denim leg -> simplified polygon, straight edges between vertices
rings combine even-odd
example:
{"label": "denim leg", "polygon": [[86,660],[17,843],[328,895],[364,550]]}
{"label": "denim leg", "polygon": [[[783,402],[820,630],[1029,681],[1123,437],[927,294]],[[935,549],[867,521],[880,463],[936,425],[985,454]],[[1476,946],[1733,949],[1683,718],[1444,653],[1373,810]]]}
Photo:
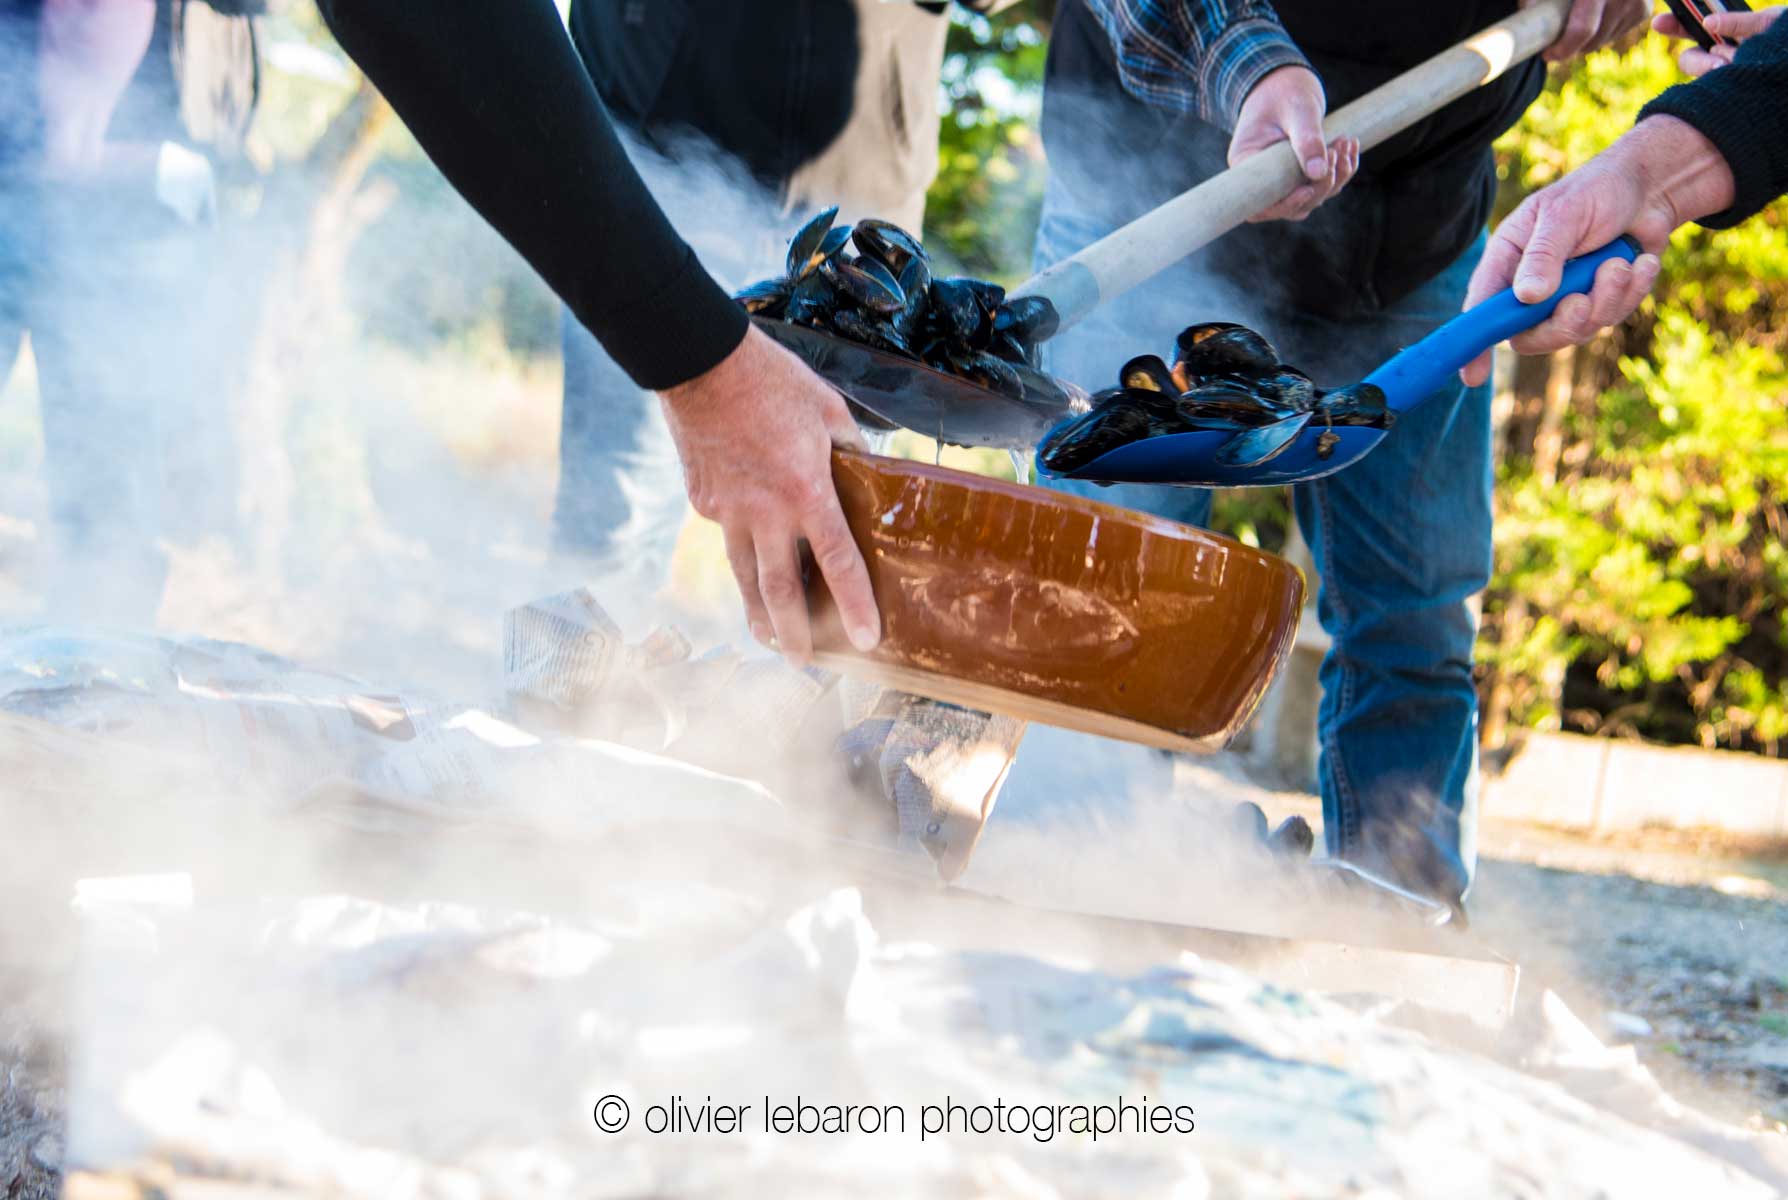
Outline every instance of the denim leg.
{"label": "denim leg", "polygon": [[[1318,614],[1335,642],[1322,667],[1321,780],[1328,851],[1420,892],[1448,900],[1462,899],[1476,867],[1476,696],[1471,677],[1475,625],[1468,602],[1488,581],[1491,565],[1490,390],[1454,384],[1411,411],[1361,465],[1293,491],[1298,517],[1322,575]],[[1170,272],[1109,303],[1045,346],[1046,368],[1085,386],[1099,387],[1140,346],[1169,346],[1180,327],[1201,319],[1237,319],[1283,334],[1295,327],[1299,357],[1327,343],[1332,361],[1298,362],[1328,383],[1357,376],[1360,361],[1381,361],[1457,313],[1481,243],[1435,280],[1385,313],[1320,329],[1302,321],[1276,322],[1232,284]],[[1208,522],[1211,493],[1195,489],[1051,481],[1059,489],[1197,525]],[[1047,191],[1035,257],[1039,268],[1058,261],[1111,231],[1076,214],[1058,189]]]}
{"label": "denim leg", "polygon": [[[1405,414],[1368,458],[1346,471],[1294,489],[1297,514],[1320,573],[1319,614],[1334,643],[1322,666],[1320,775],[1328,851],[1424,894],[1448,901],[1462,900],[1475,872],[1477,804],[1477,699],[1471,673],[1476,624],[1468,600],[1488,583],[1492,565],[1490,387],[1466,388],[1454,381]],[[1457,313],[1482,243],[1422,290],[1374,320],[1336,328],[1337,336],[1371,340],[1387,356]]]}
{"label": "denim leg", "polygon": [[182,236],[156,237],[133,227],[93,230],[68,212],[59,212],[40,229],[45,269],[38,273],[26,310],[38,372],[46,482],[57,553],[46,589],[46,604],[59,620],[134,626],[153,624],[168,571],[158,540],[164,532],[168,425],[195,387],[189,314],[171,296],[169,269],[178,277],[188,245]]}
{"label": "denim leg", "polygon": [[687,507],[680,464],[656,395],[635,385],[568,310],[562,318],[564,377],[559,481],[554,520],[557,548],[593,558],[598,574],[632,599],[642,601],[664,583]]}

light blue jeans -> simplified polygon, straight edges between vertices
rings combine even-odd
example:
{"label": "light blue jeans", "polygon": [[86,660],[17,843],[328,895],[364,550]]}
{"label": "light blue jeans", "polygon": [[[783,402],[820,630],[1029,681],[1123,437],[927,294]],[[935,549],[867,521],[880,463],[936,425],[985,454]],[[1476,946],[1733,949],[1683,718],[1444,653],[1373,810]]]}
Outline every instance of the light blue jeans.
{"label": "light blue jeans", "polygon": [[[664,584],[688,507],[681,465],[657,396],[634,383],[568,309],[562,313],[563,388],[559,483],[554,514],[554,548],[585,558],[607,604],[615,605],[618,615],[632,609],[656,613],[655,595]],[[687,238],[709,272],[729,288],[780,272],[784,243],[796,221],[780,214],[777,202],[725,165],[718,151],[691,143],[690,165],[682,166],[636,146],[630,153],[635,164],[680,233]]]}
{"label": "light blue jeans", "polygon": [[[1425,895],[1455,903],[1467,892],[1476,866],[1477,776],[1477,705],[1471,670],[1476,623],[1468,601],[1488,583],[1492,562],[1490,388],[1452,383],[1406,414],[1360,465],[1292,490],[1296,514],[1320,572],[1319,618],[1334,642],[1321,667],[1320,778],[1328,852]],[[1046,345],[1047,369],[1093,390],[1110,385],[1127,357],[1149,351],[1169,357],[1177,330],[1204,320],[1234,320],[1253,325],[1278,343],[1284,355],[1328,387],[1352,380],[1459,312],[1482,241],[1447,270],[1387,310],[1333,323],[1274,313],[1259,301],[1269,281],[1218,281],[1184,265],[1111,302]],[[1200,526],[1208,521],[1213,497],[1208,490],[1137,485],[1109,486],[1059,481],[1063,490]],[[1111,231],[1070,211],[1062,192],[1050,189],[1035,252],[1038,267],[1058,261]]]}
{"label": "light blue jeans", "polygon": [[592,558],[592,571],[614,592],[635,601],[653,594],[665,581],[687,507],[681,466],[657,396],[635,385],[582,324],[567,309],[561,318],[564,374],[559,483],[554,518],[556,548]]}

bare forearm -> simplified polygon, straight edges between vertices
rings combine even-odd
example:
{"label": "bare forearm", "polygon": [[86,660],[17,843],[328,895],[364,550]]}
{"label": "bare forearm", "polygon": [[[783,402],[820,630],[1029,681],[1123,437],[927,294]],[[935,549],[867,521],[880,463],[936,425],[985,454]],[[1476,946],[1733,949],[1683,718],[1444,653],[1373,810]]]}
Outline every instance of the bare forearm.
{"label": "bare forearm", "polygon": [[1645,107],[1638,130],[1664,119],[1693,127],[1724,161],[1734,187],[1727,206],[1699,214],[1704,225],[1724,228],[1744,220],[1788,190],[1788,143],[1782,134],[1788,119],[1788,21],[1776,20],[1769,29],[1745,40],[1730,63],[1695,81],[1672,87]]}
{"label": "bare forearm", "polygon": [[[106,134],[115,106],[142,62],[153,28],[155,9],[153,0],[45,0],[39,30],[37,83],[44,120],[43,168],[55,178],[81,178],[128,173],[142,162],[129,148],[107,143]],[[140,179],[153,186],[153,150],[148,151],[148,171]]]}
{"label": "bare forearm", "polygon": [[1695,127],[1675,117],[1659,115],[1643,120],[1603,152],[1610,164],[1631,173],[1649,203],[1669,214],[1671,228],[1723,211],[1732,205],[1735,194],[1734,174],[1717,147]]}

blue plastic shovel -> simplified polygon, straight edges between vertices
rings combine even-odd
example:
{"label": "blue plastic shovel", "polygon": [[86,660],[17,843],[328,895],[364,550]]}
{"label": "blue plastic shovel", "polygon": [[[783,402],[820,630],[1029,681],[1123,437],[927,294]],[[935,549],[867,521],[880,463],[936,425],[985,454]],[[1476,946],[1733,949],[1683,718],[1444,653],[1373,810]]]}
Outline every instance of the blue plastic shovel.
{"label": "blue plastic shovel", "polygon": [[[1113,483],[1138,483],[1209,487],[1269,486],[1308,481],[1334,473],[1358,461],[1386,436],[1387,430],[1357,425],[1326,425],[1318,417],[1309,422],[1290,445],[1265,462],[1244,466],[1223,461],[1221,449],[1238,435],[1229,431],[1201,431],[1156,435],[1115,448],[1075,471],[1056,474],[1039,467],[1040,472],[1054,477]],[[1508,289],[1453,319],[1376,369],[1364,382],[1380,389],[1393,413],[1412,410],[1480,353],[1548,319],[1565,296],[1591,291],[1597,270],[1610,259],[1634,260],[1642,248],[1628,236],[1567,263],[1560,288],[1545,302],[1524,304]]]}

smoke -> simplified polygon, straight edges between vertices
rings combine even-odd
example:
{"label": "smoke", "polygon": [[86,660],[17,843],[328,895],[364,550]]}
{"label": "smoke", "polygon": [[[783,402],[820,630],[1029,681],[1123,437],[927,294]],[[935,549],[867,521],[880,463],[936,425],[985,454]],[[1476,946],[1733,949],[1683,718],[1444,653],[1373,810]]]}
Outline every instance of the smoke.
{"label": "smoke", "polygon": [[[1374,1133],[1388,1122],[1383,1079],[1347,1075],[1332,1059],[1407,1063],[1408,1045],[1319,1000],[1300,1007],[1232,971],[1180,962],[1135,977],[1096,964],[1157,965],[1164,951],[1147,937],[1042,935],[1020,956],[1011,913],[983,917],[914,886],[910,864],[861,831],[823,713],[779,741],[749,706],[704,721],[702,759],[775,781],[771,789],[500,720],[501,613],[583,582],[621,617],[630,641],[672,613],[663,597],[554,550],[550,535],[559,397],[555,304],[465,207],[414,165],[357,166],[348,154],[320,174],[270,183],[258,215],[139,244],[87,217],[57,231],[54,281],[82,301],[68,354],[39,336],[0,402],[0,537],[6,622],[73,624],[88,603],[118,626],[236,639],[357,680],[321,679],[269,663],[223,687],[185,651],[175,680],[156,645],[119,640],[94,648],[92,674],[61,680],[80,719],[28,727],[1,719],[5,958],[68,982],[72,1147],[89,1168],[153,1157],[193,1174],[354,1195],[753,1192],[765,1162],[814,1192],[1031,1193],[1321,1191],[1285,1147],[1316,1143],[1316,1166],[1393,1181]],[[1164,755],[1040,727],[1029,734],[965,883],[980,892],[1156,920],[1247,922],[1281,901],[1223,804],[1190,802]],[[1217,1113],[1212,1146],[956,1138],[925,1158],[896,1138],[658,1142],[639,1130],[605,1143],[589,1126],[606,1094],[647,1106],[720,1101],[905,1104],[960,1099],[1115,1105],[1142,1092]],[[776,271],[791,214],[725,160],[680,143],[669,158],[638,147],[640,167],[710,268],[730,287]],[[307,736],[319,722],[389,718],[394,700],[452,751],[419,740],[406,767],[437,784],[433,805],[365,795],[375,757]],[[1199,318],[1253,319],[1188,272],[1111,328],[1084,384]],[[737,635],[736,603],[722,571],[692,632],[699,649]],[[65,540],[57,488],[74,483],[109,537],[106,546]],[[80,424],[80,475],[43,448],[62,415]],[[245,756],[244,708],[279,734]],[[497,327],[455,316],[490,299],[508,317]],[[108,888],[76,880],[147,875],[163,882]],[[111,703],[148,704],[155,721],[121,716]],[[95,391],[68,381],[69,367],[92,367]],[[1433,1102],[1410,1083],[1405,1117]]]}

